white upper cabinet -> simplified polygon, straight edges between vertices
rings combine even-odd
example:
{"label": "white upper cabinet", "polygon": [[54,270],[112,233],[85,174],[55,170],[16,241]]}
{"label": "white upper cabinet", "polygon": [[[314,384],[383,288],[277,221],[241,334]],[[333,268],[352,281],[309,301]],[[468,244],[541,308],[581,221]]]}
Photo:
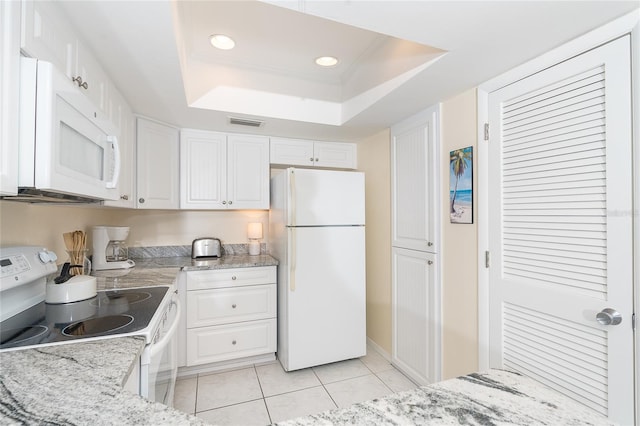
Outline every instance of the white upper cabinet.
{"label": "white upper cabinet", "polygon": [[270,144],[270,162],[273,164],[279,164],[295,166],[314,166],[314,142],[306,140],[280,138],[272,137]]}
{"label": "white upper cabinet", "polygon": [[436,159],[435,151],[438,138],[439,107],[434,107],[391,128],[392,225],[392,246],[431,252],[438,252],[436,232],[437,214],[436,207],[437,188]]}
{"label": "white upper cabinet", "polygon": [[144,209],[179,209],[179,129],[143,118],[137,118],[137,208]]}
{"label": "white upper cabinet", "polygon": [[269,138],[262,136],[230,134],[195,130],[182,130],[180,148],[181,164],[181,175],[180,184],[181,188],[180,207],[184,209],[269,209]]}
{"label": "white upper cabinet", "polygon": [[19,76],[20,34],[19,18],[20,14],[20,3],[4,0],[0,5],[0,27],[2,27],[2,43],[0,43],[0,163],[0,195],[16,195],[18,182],[18,124],[16,119],[19,108],[19,87],[17,83]]}
{"label": "white upper cabinet", "polygon": [[205,209],[226,209],[227,199],[226,171],[227,143],[226,134],[206,131],[192,130],[182,130],[180,134],[180,192],[180,208]]}
{"label": "white upper cabinet", "polygon": [[228,134],[227,163],[228,167],[227,176],[227,186],[229,202],[228,208],[241,209],[269,209],[270,198],[269,194],[270,182],[269,153],[270,142],[268,137],[251,135]]}
{"label": "white upper cabinet", "polygon": [[75,50],[77,41],[75,35],[65,23],[65,19],[59,6],[53,2],[25,0],[21,2],[22,6],[22,31],[21,48],[29,56],[50,62],[63,72],[71,79],[75,70]]}
{"label": "white upper cabinet", "polygon": [[56,67],[67,75],[93,103],[100,111],[107,112],[110,93],[116,90],[104,69],[94,54],[78,37],[69,26],[60,5],[55,2],[24,0],[22,4],[22,28],[21,48],[28,55],[35,58],[53,63]]}
{"label": "white upper cabinet", "polygon": [[355,143],[316,142],[314,144],[314,165],[317,167],[325,167],[351,169],[355,169],[357,166],[357,151]]}
{"label": "white upper cabinet", "polygon": [[307,140],[283,138],[276,138],[272,137],[270,148],[270,160],[271,164],[277,164],[298,166],[355,169],[357,166],[357,151],[356,144],[352,143],[326,142],[316,142]]}
{"label": "white upper cabinet", "polygon": [[109,79],[106,73],[88,49],[78,40],[76,40],[74,52],[75,52],[72,64],[71,73],[72,80],[83,90],[80,90],[88,96],[96,107],[107,113],[107,98],[110,85]]}

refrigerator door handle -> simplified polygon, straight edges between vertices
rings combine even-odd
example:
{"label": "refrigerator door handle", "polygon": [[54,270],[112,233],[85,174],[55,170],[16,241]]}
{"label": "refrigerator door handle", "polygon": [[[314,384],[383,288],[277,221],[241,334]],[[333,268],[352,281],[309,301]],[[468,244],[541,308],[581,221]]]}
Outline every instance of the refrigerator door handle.
{"label": "refrigerator door handle", "polygon": [[291,255],[290,262],[289,275],[290,291],[295,291],[296,285],[295,279],[296,265],[296,228],[290,228],[290,234],[291,238],[290,245],[291,250],[290,251]]}
{"label": "refrigerator door handle", "polygon": [[296,201],[295,194],[296,196],[295,179],[295,170],[290,168],[290,174],[289,187],[290,195],[289,199],[290,203],[289,209],[290,219],[290,225],[295,227],[296,223]]}

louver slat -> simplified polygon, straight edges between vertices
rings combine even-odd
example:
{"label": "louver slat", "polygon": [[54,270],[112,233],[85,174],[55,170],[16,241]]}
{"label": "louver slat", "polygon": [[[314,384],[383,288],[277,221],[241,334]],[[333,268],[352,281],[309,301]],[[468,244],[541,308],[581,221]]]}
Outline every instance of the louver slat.
{"label": "louver slat", "polygon": [[503,104],[502,136],[503,140],[503,271],[506,280],[510,276],[528,280],[539,280],[550,285],[575,289],[602,299],[606,299],[606,201],[605,98],[603,68],[599,67],[550,86],[527,94]]}
{"label": "louver slat", "polygon": [[556,388],[560,388],[565,395],[606,415],[607,411],[607,396],[608,392],[607,379],[608,366],[607,359],[607,336],[605,331],[575,323],[531,310],[521,306],[504,303],[504,365],[529,375],[543,383]]}

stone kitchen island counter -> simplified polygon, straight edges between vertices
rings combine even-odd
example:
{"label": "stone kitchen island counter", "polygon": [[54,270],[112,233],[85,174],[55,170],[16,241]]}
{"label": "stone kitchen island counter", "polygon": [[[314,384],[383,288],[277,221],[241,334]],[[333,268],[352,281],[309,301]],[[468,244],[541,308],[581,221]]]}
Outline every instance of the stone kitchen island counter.
{"label": "stone kitchen island counter", "polygon": [[556,425],[568,426],[613,425],[607,419],[560,394],[530,379],[519,374],[501,370],[491,370],[484,373],[475,373],[377,399],[356,404],[348,408],[329,411],[316,415],[312,415],[278,423],[279,426],[322,426],[345,425],[371,426],[440,425]]}
{"label": "stone kitchen island counter", "polygon": [[123,389],[123,385],[145,344],[144,339],[137,337],[123,337],[80,343],[65,344],[33,349],[0,352],[0,424],[116,425],[136,424],[155,425],[202,425],[206,424],[197,418],[159,403],[151,402]]}

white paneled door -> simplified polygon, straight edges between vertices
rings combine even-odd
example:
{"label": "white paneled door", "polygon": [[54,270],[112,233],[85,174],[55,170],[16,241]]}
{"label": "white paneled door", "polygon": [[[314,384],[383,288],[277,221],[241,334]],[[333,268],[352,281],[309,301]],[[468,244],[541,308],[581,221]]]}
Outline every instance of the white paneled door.
{"label": "white paneled door", "polygon": [[[489,204],[492,212],[489,222],[489,245],[492,261],[490,269],[490,363],[492,367],[512,369],[531,377],[621,424],[633,424],[634,400],[633,350],[632,180],[630,38],[626,36],[509,85],[489,94]],[[613,310],[621,315],[622,321],[616,325]]]}

